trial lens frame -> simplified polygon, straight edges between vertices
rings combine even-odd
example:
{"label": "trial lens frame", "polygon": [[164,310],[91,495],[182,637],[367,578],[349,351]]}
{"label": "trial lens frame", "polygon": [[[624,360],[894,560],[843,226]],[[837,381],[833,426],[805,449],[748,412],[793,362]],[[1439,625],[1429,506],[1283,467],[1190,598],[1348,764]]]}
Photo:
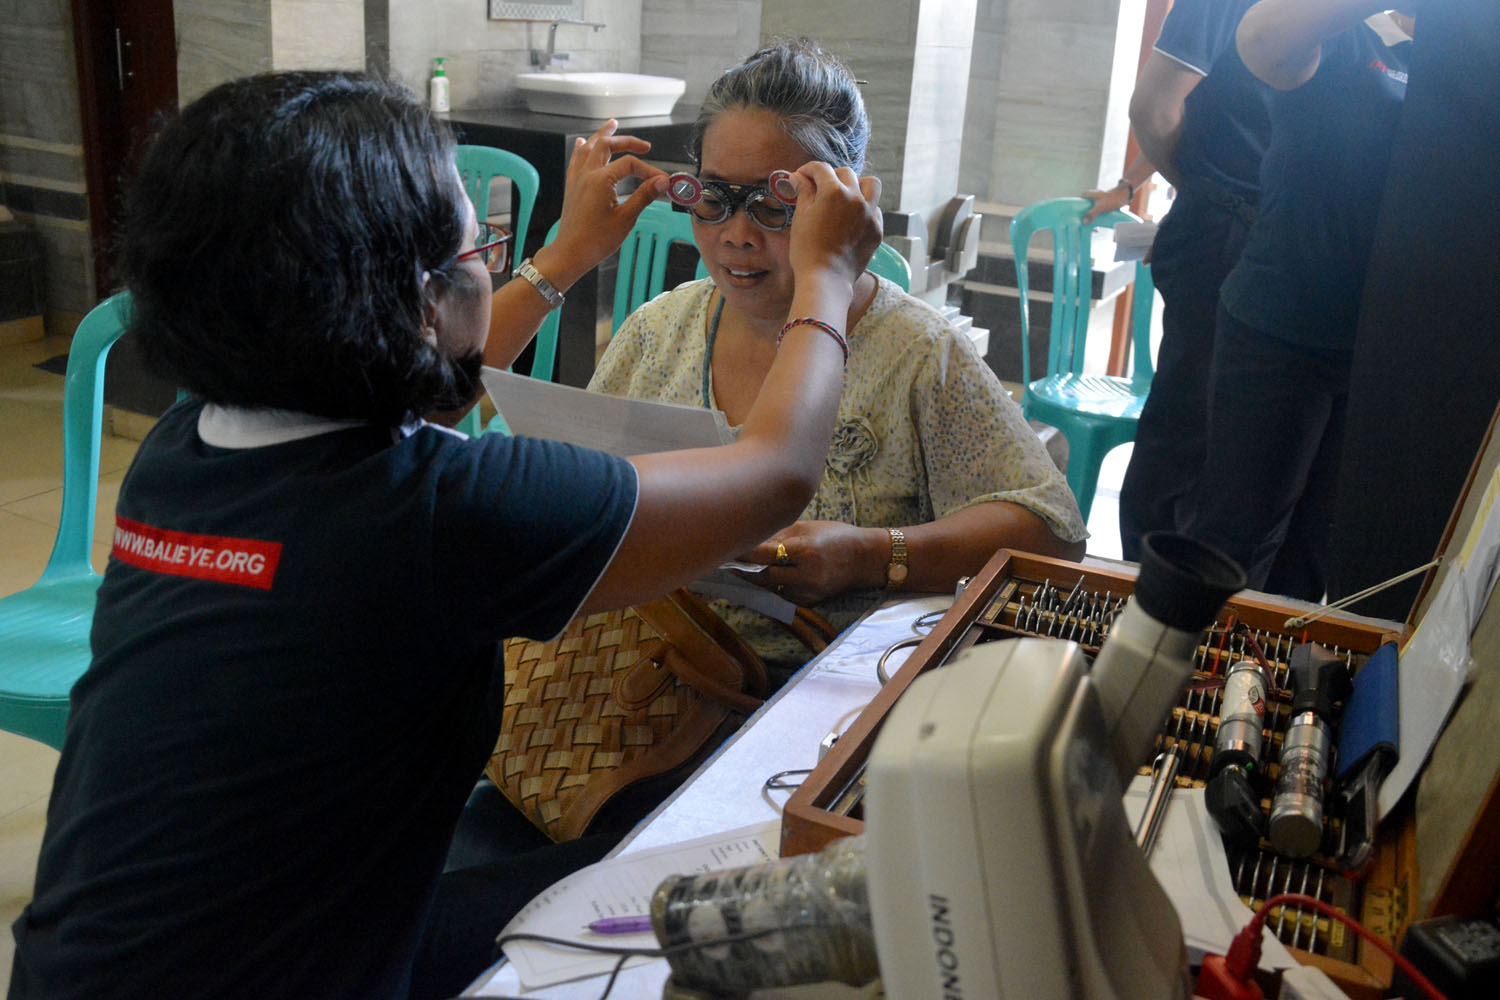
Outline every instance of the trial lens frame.
{"label": "trial lens frame", "polygon": [[[742,203],[747,213],[756,224],[769,231],[781,231],[791,225],[797,198],[795,185],[791,179],[791,171],[777,170],[771,173],[765,186],[733,184],[721,181],[704,181],[694,175],[683,172],[674,173],[669,177],[668,196],[673,203],[689,209],[697,220],[710,225],[721,224],[729,219]],[[754,208],[768,197],[776,198],[786,206],[786,217],[780,224],[769,224],[758,216]],[[705,190],[711,190],[728,208],[720,218],[706,218],[695,209],[703,201]]]}

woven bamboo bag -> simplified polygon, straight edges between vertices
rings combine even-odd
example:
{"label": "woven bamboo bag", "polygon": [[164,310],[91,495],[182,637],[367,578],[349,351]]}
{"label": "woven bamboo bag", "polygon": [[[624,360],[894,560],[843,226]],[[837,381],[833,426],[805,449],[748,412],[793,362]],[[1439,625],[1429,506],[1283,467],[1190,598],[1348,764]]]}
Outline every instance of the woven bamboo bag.
{"label": "woven bamboo bag", "polygon": [[[505,699],[500,737],[485,771],[507,798],[556,842],[583,836],[607,804],[627,790],[655,779],[685,776],[762,703],[768,680],[763,662],[718,615],[693,594],[680,589],[659,600],[622,610],[577,617],[558,638],[545,642],[513,638],[505,650]],[[802,609],[792,631],[815,651],[833,634],[825,622]]]}

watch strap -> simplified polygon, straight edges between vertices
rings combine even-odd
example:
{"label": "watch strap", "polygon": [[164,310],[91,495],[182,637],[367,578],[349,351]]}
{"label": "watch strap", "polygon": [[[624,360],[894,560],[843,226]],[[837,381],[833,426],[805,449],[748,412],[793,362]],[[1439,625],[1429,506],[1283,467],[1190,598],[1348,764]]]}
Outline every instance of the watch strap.
{"label": "watch strap", "polygon": [[904,585],[908,574],[907,545],[904,533],[901,528],[887,528],[891,542],[891,557],[886,570],[886,589],[891,590],[898,589]]}
{"label": "watch strap", "polygon": [[531,258],[527,258],[514,270],[514,276],[527,281],[545,298],[551,308],[558,308],[565,302],[565,297],[535,266]]}

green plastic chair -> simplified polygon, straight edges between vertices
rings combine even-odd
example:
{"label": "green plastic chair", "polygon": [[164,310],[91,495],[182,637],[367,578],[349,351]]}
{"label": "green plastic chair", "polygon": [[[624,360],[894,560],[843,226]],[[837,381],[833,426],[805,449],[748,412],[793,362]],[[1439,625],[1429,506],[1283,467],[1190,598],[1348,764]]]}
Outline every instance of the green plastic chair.
{"label": "green plastic chair", "polygon": [[100,576],[93,571],[91,558],[102,432],[103,387],[107,352],[123,333],[129,305],[128,293],[120,293],[95,306],[79,325],[71,343],[65,377],[63,412],[63,495],[60,522],[51,555],[38,581],[27,589],[0,599],[0,728],[60,748],[68,712],[70,689],[91,662],[89,635]]}
{"label": "green plastic chair", "polygon": [[[495,147],[459,144],[456,148],[456,163],[466,193],[475,206],[477,217],[482,221],[488,217],[492,181],[499,176],[510,180],[516,191],[512,204],[513,238],[511,245],[514,256],[522,253],[540,186],[539,174],[532,164],[518,155]],[[458,424],[459,428],[472,435],[480,432],[479,406],[475,406]]]}
{"label": "green plastic chair", "polygon": [[1110,450],[1132,440],[1154,372],[1150,349],[1150,331],[1154,289],[1148,264],[1137,264],[1132,319],[1134,359],[1133,374],[1129,378],[1083,373],[1093,274],[1090,243],[1092,229],[1140,219],[1124,211],[1108,212],[1086,227],[1080,220],[1092,203],[1083,198],[1061,198],[1028,205],[1011,220],[1010,237],[1015,257],[1020,306],[1023,379],[1030,379],[1027,246],[1036,231],[1050,229],[1054,241],[1052,307],[1046,376],[1027,383],[1022,403],[1026,417],[1057,427],[1068,441],[1067,479],[1086,521],[1096,491],[1100,465]]}

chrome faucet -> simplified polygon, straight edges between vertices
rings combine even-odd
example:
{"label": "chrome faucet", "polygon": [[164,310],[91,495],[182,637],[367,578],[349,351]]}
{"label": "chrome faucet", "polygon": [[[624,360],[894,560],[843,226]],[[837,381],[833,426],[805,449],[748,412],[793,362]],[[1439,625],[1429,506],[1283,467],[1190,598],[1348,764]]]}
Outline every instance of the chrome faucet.
{"label": "chrome faucet", "polygon": [[569,55],[565,52],[560,53],[555,50],[556,33],[560,24],[569,24],[590,27],[596,32],[605,27],[603,23],[591,22],[575,19],[565,18],[551,21],[548,28],[547,45],[545,52],[538,49],[530,50],[530,65],[541,67],[544,72],[554,66],[561,68],[567,65]]}

